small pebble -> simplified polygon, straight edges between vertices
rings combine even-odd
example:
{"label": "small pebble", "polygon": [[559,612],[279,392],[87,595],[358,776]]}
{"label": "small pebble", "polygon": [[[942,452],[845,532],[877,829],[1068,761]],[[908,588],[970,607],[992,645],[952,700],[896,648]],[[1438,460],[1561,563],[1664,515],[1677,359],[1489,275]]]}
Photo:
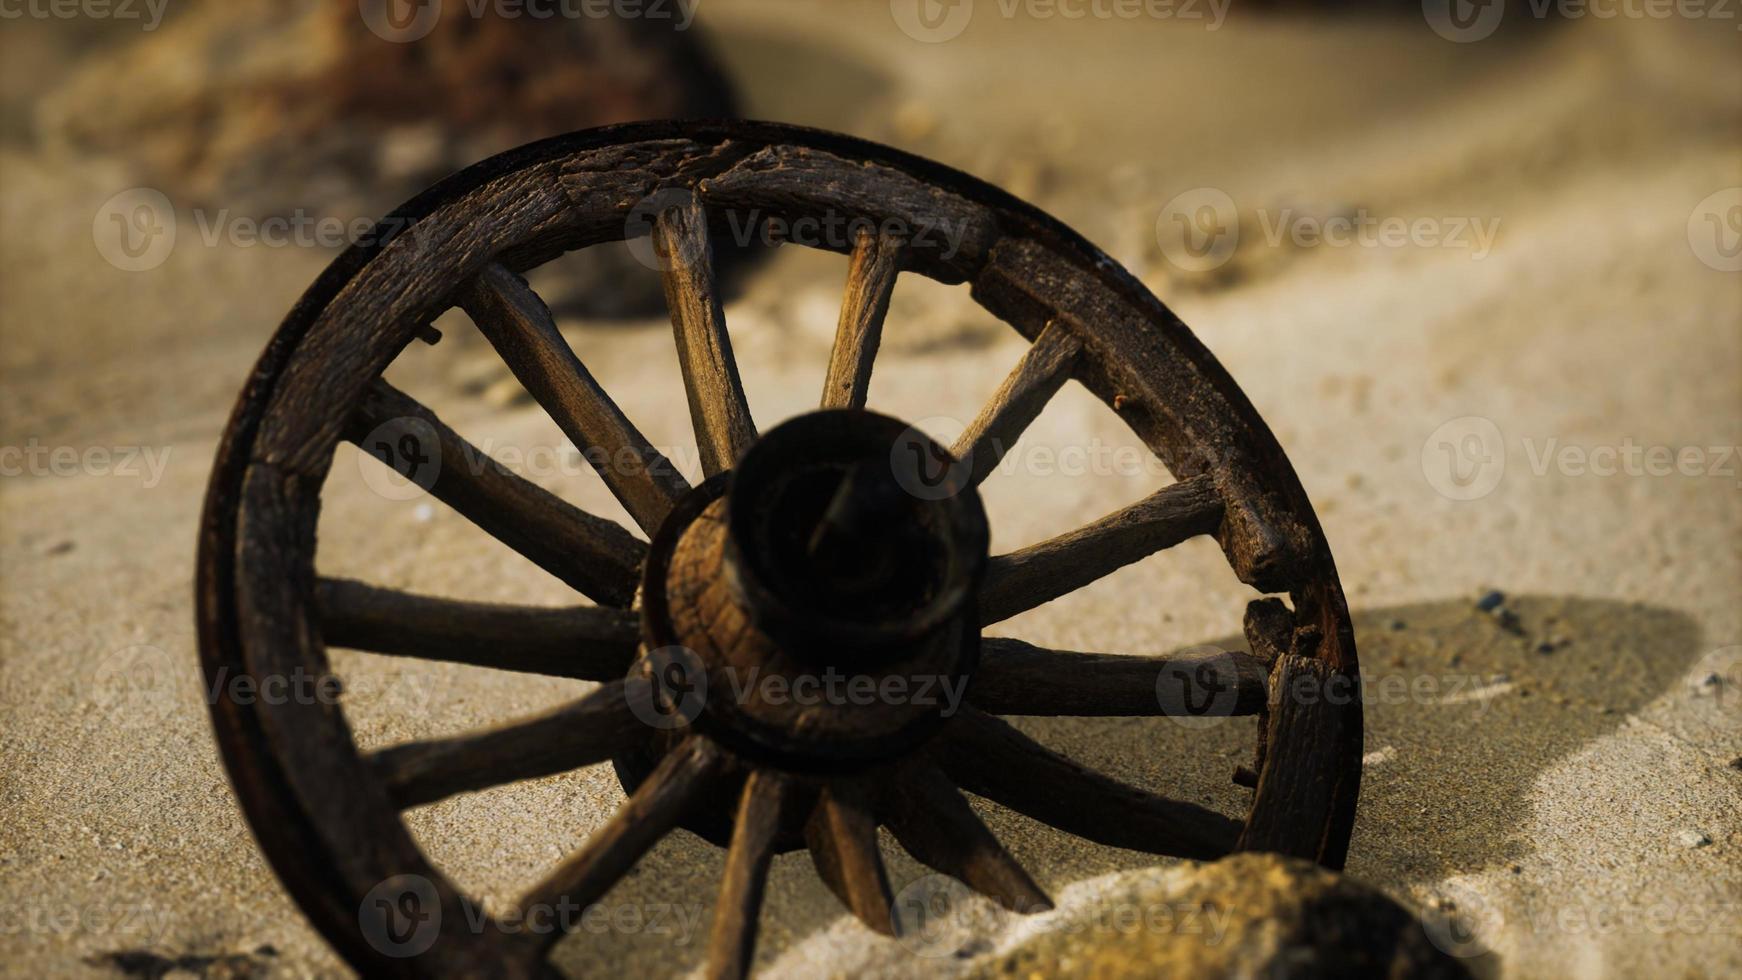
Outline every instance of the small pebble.
{"label": "small pebble", "polygon": [[1392,619],[1389,624],[1390,629],[1394,631],[1401,631],[1407,629],[1407,623],[1400,619]]}
{"label": "small pebble", "polygon": [[1723,679],[1716,673],[1710,673],[1695,683],[1695,693],[1701,695],[1716,695],[1723,685]]}
{"label": "small pebble", "polygon": [[434,513],[434,509],[429,503],[420,503],[413,509],[413,518],[418,523],[426,523],[433,519]]}
{"label": "small pebble", "polygon": [[1488,590],[1477,601],[1476,606],[1481,612],[1493,612],[1502,607],[1505,601],[1505,595],[1497,590]]}
{"label": "small pebble", "polygon": [[1678,835],[1678,842],[1685,848],[1697,848],[1707,846],[1712,843],[1711,839],[1705,834],[1695,830],[1683,830]]}
{"label": "small pebble", "polygon": [[1512,633],[1522,635],[1523,631],[1519,617],[1509,609],[1502,607],[1493,613],[1502,629]]}
{"label": "small pebble", "polygon": [[1729,764],[1730,768],[1740,771],[1742,771],[1742,757],[1735,758]]}

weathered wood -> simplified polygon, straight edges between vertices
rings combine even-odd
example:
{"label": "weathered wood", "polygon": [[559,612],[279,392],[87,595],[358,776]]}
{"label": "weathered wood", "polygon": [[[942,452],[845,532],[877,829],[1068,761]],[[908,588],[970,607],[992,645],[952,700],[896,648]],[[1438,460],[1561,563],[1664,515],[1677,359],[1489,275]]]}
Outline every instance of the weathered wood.
{"label": "weathered wood", "polygon": [[638,618],[629,611],[584,606],[556,608],[469,602],[411,594],[349,580],[324,578],[318,582],[317,595],[323,641],[331,646],[510,670],[592,680],[622,679],[633,659],[640,640]]}
{"label": "weathered wood", "polygon": [[490,264],[459,295],[461,305],[493,345],[515,375],[588,460],[639,526],[651,535],[674,504],[690,487],[670,461],[644,438],[582,364],[558,330],[546,306],[520,277],[499,264]]}
{"label": "weathered wood", "polygon": [[998,719],[969,707],[944,727],[929,749],[945,771],[962,788],[1072,834],[1099,843],[1151,853],[1198,859],[1215,859],[1233,851],[1242,823],[1193,804],[1166,799],[1106,777],[1051,751]]}
{"label": "weathered wood", "polygon": [[707,958],[706,976],[714,980],[737,980],[748,975],[754,952],[759,917],[768,871],[788,803],[795,794],[794,780],[776,770],[758,769],[747,777],[740,799],[712,925]]}
{"label": "weathered wood", "polygon": [[847,781],[838,781],[823,789],[806,827],[806,838],[814,864],[820,876],[845,906],[870,929],[891,936],[897,935],[897,924],[893,914],[893,899],[877,842],[877,822],[865,797]]}
{"label": "weathered wood", "polygon": [[[1320,815],[1333,811],[1333,803],[1348,787],[1340,784],[1359,778],[1359,754],[1352,768],[1325,757],[1326,747],[1343,744],[1350,736],[1348,726],[1359,724],[1360,706],[1357,680],[1322,661],[1301,654],[1298,644],[1296,651],[1280,657],[1273,670],[1266,755],[1247,822],[1238,844],[1239,850],[1260,850],[1341,865],[1342,849],[1335,822],[1326,823]],[[1358,728],[1353,737],[1359,742]]]}
{"label": "weathered wood", "polygon": [[731,468],[757,436],[733,354],[715,276],[706,215],[699,200],[692,195],[682,204],[664,209],[656,217],[652,233],[656,252],[661,258],[661,273],[693,425],[705,474],[711,476]]}
{"label": "weathered wood", "polygon": [[[999,233],[997,216],[991,208],[893,167],[803,146],[775,145],[761,148],[718,175],[701,180],[696,188],[711,206],[782,218],[791,223],[805,218],[841,228],[867,225],[908,239],[912,270],[946,283],[959,283],[975,276]],[[854,242],[822,235],[814,244],[829,251],[848,252]]]}
{"label": "weathered wood", "polygon": [[975,814],[962,794],[935,765],[925,762],[905,767],[890,785],[884,818],[897,840],[913,857],[935,870],[955,878],[1008,909],[1026,914],[1051,910],[1051,900]]}
{"label": "weathered wood", "polygon": [[416,420],[435,432],[435,447],[418,446],[421,453],[436,452],[439,468],[427,490],[483,530],[588,597],[605,605],[627,606],[632,599],[647,545],[616,523],[587,513],[514,473],[458,435],[425,406],[379,379],[366,391],[350,421],[345,436],[365,451],[410,477],[419,472],[396,444],[383,444],[369,438],[381,427],[397,420]]}
{"label": "weathered wood", "polygon": [[1295,617],[1282,600],[1275,597],[1265,597],[1249,603],[1243,619],[1243,631],[1253,654],[1266,662],[1266,674],[1278,659],[1290,651],[1295,630]]}
{"label": "weathered wood", "polygon": [[991,473],[1066,380],[1081,353],[1081,344],[1064,324],[1052,323],[1043,330],[988,402],[952,447],[953,455],[968,465],[968,482],[977,486]]}
{"label": "weathered wood", "polygon": [[[1290,591],[1313,548],[1312,535],[1291,512],[1291,507],[1307,506],[1302,492],[1292,504],[1274,490],[1276,484],[1297,482],[1260,418],[1201,342],[1167,309],[1133,282],[1118,282],[1040,242],[1011,237],[1000,240],[973,286],[974,297],[987,309],[1031,337],[1060,322],[1076,335],[1110,345],[1109,355],[1086,358],[1073,377],[1112,407],[1180,480],[1211,472],[1229,509],[1217,536],[1238,578],[1262,592]],[[1268,488],[1253,477],[1263,470]]]}
{"label": "weathered wood", "polygon": [[866,403],[871,375],[890,301],[899,272],[905,246],[900,238],[867,232],[858,236],[851,256],[845,292],[820,404],[822,408],[863,408]]}
{"label": "weathered wood", "polygon": [[1209,476],[1199,476],[1168,486],[1139,502],[1075,530],[1018,551],[993,558],[978,598],[982,624],[989,625],[1071,593],[1123,567],[1197,535],[1214,533],[1222,516],[1222,501]]}
{"label": "weathered wood", "polygon": [[[384,244],[348,250],[293,309],[252,374],[218,455],[201,532],[199,607],[205,669],[268,676],[326,669],[313,567],[314,521],[335,441],[356,422],[352,411],[387,365],[489,265],[519,273],[568,249],[623,237],[638,203],[659,192],[694,187],[713,211],[746,206],[762,219],[867,220],[882,233],[920,230],[930,218],[960,226],[954,241],[912,240],[900,268],[951,282],[972,280],[976,299],[1032,340],[1050,324],[1063,325],[1083,346],[1069,374],[1115,410],[1183,482],[1207,477],[1225,504],[1215,534],[1239,578],[1263,592],[1288,592],[1300,625],[1291,640],[1296,657],[1321,636],[1323,661],[1352,679],[1358,669],[1347,609],[1323,534],[1282,450],[1238,387],[1172,313],[1106,256],[1049,217],[944,168],[845,138],[761,124],[685,124],[628,127],[541,143],[462,174],[412,204]],[[462,975],[529,975],[540,967],[497,931],[468,932],[459,894],[417,851],[380,783],[368,779],[341,711],[333,705],[242,705],[221,698],[213,706],[215,729],[245,810],[281,877],[319,930],[366,976],[406,969]],[[1298,723],[1285,741],[1275,717],[1262,731],[1279,739],[1257,795],[1252,845],[1268,826],[1330,866],[1342,863],[1361,774],[1359,700],[1342,705],[1335,725]],[[1106,802],[1137,792],[1070,767],[1061,780],[1051,759],[1027,772],[1028,745],[1001,767],[975,755],[970,778],[1024,781],[1017,794],[1056,784],[1069,804],[1027,799],[1028,810],[1069,829],[1107,827],[1151,850],[1173,827],[1146,802],[1135,817]],[[434,883],[443,916],[439,956],[390,962],[358,932],[356,896],[397,874],[418,874]],[[603,602],[623,601],[622,562],[596,583],[568,569],[565,580]],[[616,872],[575,871],[599,895],[633,860],[601,859]],[[541,564],[560,562],[560,535],[535,522],[517,533],[551,543]],[[1291,769],[1318,769],[1321,780],[1291,803]],[[1280,646],[1267,623],[1251,645],[1261,658]],[[875,861],[875,818],[861,839]],[[816,245],[849,252],[853,239]]]}
{"label": "weathered wood", "polygon": [[[725,753],[705,738],[691,737],[667,754],[609,821],[590,836],[585,844],[525,895],[519,904],[522,909],[585,908],[602,898],[659,840],[671,831],[698,800],[706,798],[726,772],[730,761]],[[562,933],[555,931],[541,939],[547,948],[562,938]]]}
{"label": "weathered wood", "polygon": [[[1241,651],[1184,651],[1160,656],[1084,653],[1040,648],[1015,639],[984,638],[981,645],[981,660],[967,697],[977,707],[992,714],[1058,716],[1243,716],[1258,713],[1266,704],[1268,664]],[[1182,684],[1193,692],[1193,699],[1178,696]]]}
{"label": "weathered wood", "polygon": [[458,736],[405,743],[369,753],[368,760],[398,807],[407,808],[434,802],[451,795],[549,775],[603,761],[644,741],[651,732],[633,709],[630,700],[637,692],[626,690],[623,680],[614,680],[582,698],[541,713],[491,729]]}

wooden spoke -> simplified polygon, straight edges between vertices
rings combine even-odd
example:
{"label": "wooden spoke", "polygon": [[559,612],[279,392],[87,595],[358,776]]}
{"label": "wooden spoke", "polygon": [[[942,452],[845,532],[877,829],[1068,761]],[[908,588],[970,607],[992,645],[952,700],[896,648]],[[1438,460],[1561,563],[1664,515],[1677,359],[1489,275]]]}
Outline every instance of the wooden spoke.
{"label": "wooden spoke", "polygon": [[1163,656],[1082,653],[1041,648],[1013,639],[983,638],[981,660],[968,696],[974,705],[992,714],[1062,716],[1175,716],[1216,717],[1254,715],[1266,705],[1268,665],[1259,658],[1241,651],[1180,652]]}
{"label": "wooden spoke", "polygon": [[[617,812],[549,876],[531,888],[520,902],[520,908],[560,908],[565,901],[569,908],[583,909],[600,899],[697,804],[711,792],[727,770],[728,756],[709,739],[692,736],[665,756]],[[563,936],[554,930],[543,942],[552,946]]]}
{"label": "wooden spoke", "polygon": [[521,278],[499,264],[490,264],[459,294],[460,303],[518,378],[598,472],[638,525],[652,535],[676,501],[690,489],[687,483],[669,461],[643,437],[581,363],[558,330],[547,307]]}
{"label": "wooden spoke", "polygon": [[418,476],[431,447],[403,445],[403,434],[382,428],[390,423],[420,422],[434,432],[439,463],[433,482],[426,489],[486,532],[590,598],[605,605],[627,606],[633,597],[647,546],[618,524],[580,510],[512,472],[455,433],[425,406],[379,379],[367,391],[349,423],[346,436],[364,450],[408,476]]}
{"label": "wooden spoke", "polygon": [[806,827],[807,843],[817,871],[844,905],[870,929],[891,936],[898,934],[893,911],[893,899],[878,846],[876,832],[877,823],[866,800],[853,785],[844,781],[838,781],[824,789]]}
{"label": "wooden spoke", "polygon": [[981,623],[989,625],[1068,594],[1138,560],[1197,535],[1215,533],[1222,516],[1222,504],[1210,476],[1198,476],[1167,487],[1141,501],[1076,530],[992,560],[979,599]]}
{"label": "wooden spoke", "polygon": [[948,775],[962,788],[1065,831],[1099,843],[1151,853],[1197,859],[1216,859],[1233,851],[1243,824],[1199,806],[1159,797],[1087,769],[1033,741],[1003,721],[972,708],[967,708],[932,741],[930,749]]}
{"label": "wooden spoke", "polygon": [[858,236],[851,256],[845,293],[820,405],[824,408],[863,408],[866,403],[871,374],[890,300],[899,272],[906,244],[899,238],[866,232]]}
{"label": "wooden spoke", "polygon": [[759,769],[747,778],[738,808],[710,938],[706,975],[713,980],[737,980],[749,974],[766,879],[783,815],[794,792],[793,781],[776,770]]}
{"label": "wooden spoke", "polygon": [[960,792],[936,766],[923,763],[906,768],[892,786],[886,821],[901,845],[918,860],[937,871],[948,874],[1008,909],[1025,914],[1049,910],[1053,907],[1050,899],[980,820]]}
{"label": "wooden spoke", "polygon": [[969,480],[972,485],[982,483],[1068,377],[1081,352],[1081,344],[1064,325],[1053,321],[1043,329],[1018,364],[952,448],[953,455],[969,464]]}
{"label": "wooden spoke", "polygon": [[405,593],[344,579],[321,579],[316,586],[323,638],[327,645],[441,661],[592,680],[609,680],[624,677],[640,643],[638,618],[629,611],[591,607],[545,608],[459,601]]}
{"label": "wooden spoke", "polygon": [[369,762],[385,781],[391,798],[401,809],[426,804],[457,793],[479,790],[516,781],[550,775],[602,761],[642,742],[650,731],[633,710],[623,680],[615,680],[584,697],[546,712],[488,730],[453,737],[399,744],[370,754]]}
{"label": "wooden spoke", "polygon": [[693,195],[684,204],[667,208],[657,216],[653,231],[655,251],[662,257],[662,277],[694,428],[705,473],[710,476],[731,468],[757,437],[732,351],[715,277],[705,211]]}

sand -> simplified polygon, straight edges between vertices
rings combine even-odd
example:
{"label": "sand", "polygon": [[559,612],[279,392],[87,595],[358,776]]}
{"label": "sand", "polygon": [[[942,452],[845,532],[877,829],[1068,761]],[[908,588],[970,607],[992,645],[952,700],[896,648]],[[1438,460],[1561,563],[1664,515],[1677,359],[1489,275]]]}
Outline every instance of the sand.
{"label": "sand", "polygon": [[[1369,693],[1366,776],[1348,872],[1406,902],[1480,912],[1478,972],[1499,976],[1718,975],[1742,970],[1742,602],[1742,379],[1742,284],[1689,243],[1703,200],[1742,183],[1742,73],[1731,24],[1583,19],[1473,45],[1444,42],[1415,17],[1321,23],[1234,16],[1216,32],[1181,22],[1003,20],[990,3],[957,40],[921,45],[894,28],[887,3],[716,2],[702,12],[757,114],[877,137],[971,170],[1029,196],[1103,245],[1166,298],[1230,370],[1278,434],[1318,508],[1355,610]],[[320,248],[205,246],[189,213],[169,260],[145,273],[115,270],[93,246],[92,216],[131,181],[125,160],[64,160],[16,138],[0,147],[0,445],[119,449],[75,476],[34,471],[0,478],[0,975],[113,975],[115,954],[143,950],[197,971],[212,957],[277,976],[346,974],[274,880],[228,792],[195,670],[191,585],[195,525],[210,459],[235,392],[278,320],[333,254]],[[563,587],[436,504],[382,500],[348,451],[334,464],[321,531],[321,569],[415,591],[532,603],[567,602]],[[504,903],[606,818],[622,795],[606,767],[443,801],[408,818],[428,854],[471,894]],[[1137,653],[1233,639],[1248,595],[1207,542],[1195,541],[998,628],[1042,645]],[[872,390],[872,407],[911,419],[968,418],[1020,354],[1020,345],[957,290],[903,280]],[[727,311],[755,415],[764,427],[809,407],[821,382],[843,262],[786,249]],[[722,854],[682,834],[660,845],[608,900],[619,924],[570,937],[557,958],[571,972],[683,973],[696,967]],[[462,730],[577,696],[585,684],[337,653],[352,723],[367,746]],[[1245,794],[1226,779],[1251,744],[1250,722],[1193,732],[1160,719],[1024,722],[1039,739],[1126,778],[1236,812]],[[846,919],[799,854],[775,861],[758,960],[772,976],[969,970],[975,957],[918,960]],[[394,375],[479,442],[552,446],[556,430],[535,408],[468,390],[500,378],[459,321],[440,347],[414,351]],[[565,323],[577,350],[656,443],[689,443],[668,326]],[[1160,481],[1152,474],[1045,475],[1028,466],[988,484],[995,551],[1030,543],[1142,497]],[[1075,904],[1150,862],[987,808],[985,818],[1046,887]],[[1305,223],[1337,215],[1499,226],[1490,248],[1268,245],[1264,229],[1284,213]],[[1173,265],[1155,233],[1169,200],[1211,186],[1242,211],[1242,246],[1219,271],[1194,275]],[[1030,431],[1022,451],[1134,444],[1093,398],[1068,388]],[[1494,430],[1505,452],[1496,485],[1475,500],[1451,500],[1439,440]],[[1710,449],[1699,475],[1594,474],[1587,462],[1627,446]],[[623,517],[594,477],[546,472],[538,480],[597,512]],[[1474,604],[1489,588],[1505,591],[1516,630]],[[898,888],[924,871],[887,848]]]}

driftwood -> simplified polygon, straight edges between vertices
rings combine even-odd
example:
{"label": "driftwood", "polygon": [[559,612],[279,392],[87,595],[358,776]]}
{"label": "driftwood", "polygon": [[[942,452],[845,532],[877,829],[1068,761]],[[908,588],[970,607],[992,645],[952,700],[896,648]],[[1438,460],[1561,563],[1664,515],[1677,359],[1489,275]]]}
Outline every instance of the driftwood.
{"label": "driftwood", "polygon": [[[1169,310],[1096,249],[1034,209],[941,166],[842,137],[760,124],[645,124],[551,140],[483,163],[408,206],[391,234],[345,253],[290,313],[245,389],[215,466],[202,526],[198,592],[202,655],[209,675],[327,673],[327,646],[603,683],[563,706],[491,729],[360,752],[337,704],[214,701],[214,725],[238,794],[267,854],[310,919],[360,972],[372,975],[539,976],[559,935],[472,929],[459,891],[423,857],[399,815],[404,808],[612,759],[630,796],[621,810],[524,897],[523,908],[597,902],[667,832],[686,826],[729,848],[706,962],[711,977],[740,977],[750,969],[765,878],[773,853],[802,847],[843,905],[874,931],[898,929],[877,836],[881,825],[918,860],[1021,912],[1048,907],[1047,895],[974,815],[964,791],[1100,844],[1197,859],[1258,847],[1341,865],[1351,829],[1362,755],[1359,697],[1299,696],[1358,676],[1353,634],[1330,551],[1284,454],[1237,386]],[[542,609],[422,596],[317,575],[314,561],[320,489],[342,438],[415,480],[431,458],[441,463],[425,490],[598,605]],[[893,289],[903,271],[970,286],[974,297],[1033,343],[954,448],[960,477],[937,495],[891,493],[891,420],[863,411]],[[567,250],[646,233],[658,255],[705,482],[692,489],[584,368],[521,273]],[[817,413],[758,434],[738,373],[713,271],[712,237],[774,218],[837,219],[852,238],[803,243],[848,254],[847,284]],[[979,632],[1197,535],[1213,536],[1239,579],[1268,594],[1247,608],[1248,651],[1112,654],[1049,650]],[[991,558],[976,489],[1059,389],[1073,380],[1107,403],[1178,480],[1121,511],[1028,548]],[[466,311],[524,386],[590,461],[652,545],[499,466],[380,375],[445,310]],[[1256,788],[1244,821],[1107,778],[1044,747],[995,716],[1199,714],[1259,715],[1257,755],[1238,781]],[[423,955],[399,956],[359,928],[359,903],[383,881],[422,877],[443,912],[438,941]],[[825,673],[907,685],[905,701],[802,704],[732,688],[752,669],[788,684]],[[967,702],[918,703],[914,686],[964,684]],[[413,446],[380,437],[411,424],[434,442]],[[701,711],[685,715],[685,684],[707,680]]]}

